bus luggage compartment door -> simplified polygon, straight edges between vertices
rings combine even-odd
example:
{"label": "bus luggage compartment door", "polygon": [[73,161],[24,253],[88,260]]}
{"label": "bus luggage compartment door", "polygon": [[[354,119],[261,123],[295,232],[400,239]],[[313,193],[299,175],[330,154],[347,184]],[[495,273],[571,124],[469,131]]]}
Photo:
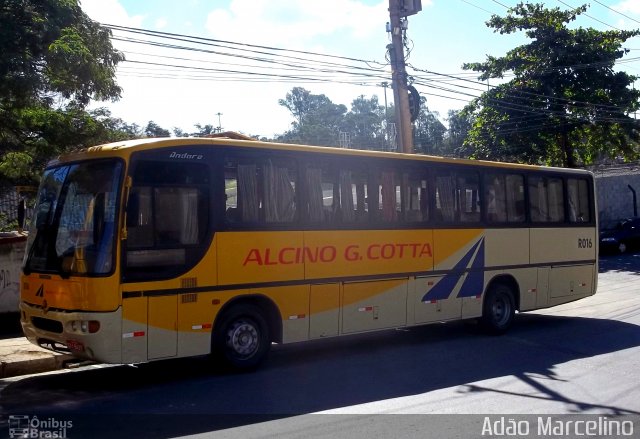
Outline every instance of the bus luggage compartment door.
{"label": "bus luggage compartment door", "polygon": [[592,293],[593,285],[593,279],[594,265],[582,265],[580,266],[566,266],[552,267],[550,271],[550,283],[549,287],[551,299],[569,296],[584,296]]}
{"label": "bus luggage compartment door", "polygon": [[310,331],[309,338],[313,339],[322,337],[337,336],[339,332],[339,317],[340,307],[339,300],[340,284],[336,283],[311,285],[310,294]]}
{"label": "bus luggage compartment door", "polygon": [[406,326],[408,279],[345,283],[343,293],[343,314],[342,325],[343,333],[349,333],[388,328]]}
{"label": "bus luggage compartment door", "polygon": [[163,358],[174,357],[177,355],[177,311],[178,295],[166,295],[162,296],[153,296],[148,298],[148,360]]}
{"label": "bus luggage compartment door", "polygon": [[458,281],[449,287],[438,291],[433,289],[443,280],[444,276],[431,276],[433,277],[416,278],[416,293],[414,305],[415,323],[426,323],[461,319],[462,305],[463,299],[456,297],[454,288]]}

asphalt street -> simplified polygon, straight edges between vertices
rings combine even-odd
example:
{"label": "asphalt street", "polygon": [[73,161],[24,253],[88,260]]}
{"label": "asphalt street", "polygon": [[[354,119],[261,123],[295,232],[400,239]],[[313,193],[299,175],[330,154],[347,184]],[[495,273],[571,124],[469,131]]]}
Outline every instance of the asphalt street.
{"label": "asphalt street", "polygon": [[[67,371],[0,380],[0,408],[6,429],[8,416],[37,416],[41,419],[74,421],[67,437],[112,437],[116,431],[120,437],[425,437],[425,422],[435,423],[449,419],[431,415],[446,414],[453,416],[453,425],[482,421],[476,417],[463,417],[459,414],[515,415],[520,414],[581,414],[640,418],[640,254],[601,258],[599,288],[597,295],[568,305],[518,315],[511,332],[501,337],[487,336],[470,323],[443,324],[276,347],[263,368],[250,374],[226,374],[218,372],[207,359],[171,360],[135,366],[93,366]],[[455,429],[441,437],[469,437]]]}

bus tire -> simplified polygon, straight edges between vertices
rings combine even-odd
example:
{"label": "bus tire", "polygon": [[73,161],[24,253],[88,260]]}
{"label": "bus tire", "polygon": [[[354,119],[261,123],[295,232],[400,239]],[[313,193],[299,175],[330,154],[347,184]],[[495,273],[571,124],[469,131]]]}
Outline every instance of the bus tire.
{"label": "bus tire", "polygon": [[249,304],[235,305],[225,312],[220,321],[215,327],[212,339],[212,351],[214,359],[220,361],[225,365],[237,371],[248,371],[257,368],[267,356],[271,343],[268,324],[259,307]]}
{"label": "bus tire", "polygon": [[481,323],[484,329],[490,333],[497,335],[505,333],[512,324],[515,314],[515,304],[514,295],[511,287],[503,283],[497,283],[490,288],[487,293],[483,305],[483,313],[481,319]]}

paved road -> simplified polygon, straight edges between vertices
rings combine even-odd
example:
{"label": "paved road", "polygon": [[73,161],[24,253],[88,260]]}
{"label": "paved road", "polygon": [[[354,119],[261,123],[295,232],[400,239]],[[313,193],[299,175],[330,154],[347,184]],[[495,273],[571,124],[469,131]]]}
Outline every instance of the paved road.
{"label": "paved road", "polygon": [[[510,414],[525,413],[548,414],[581,413],[607,415],[640,415],[640,254],[602,259],[598,295],[581,301],[546,310],[519,315],[512,330],[503,337],[492,337],[477,332],[472,324],[458,323],[363,335],[276,348],[264,368],[252,374],[225,375],[213,372],[205,359],[167,361],[137,366],[96,367],[0,381],[0,411],[6,415],[37,415],[41,418],[73,419],[75,431],[92,431],[94,437],[111,437],[116,430],[123,437],[171,437],[193,435],[205,437],[212,430],[225,437],[267,437],[273,435],[296,437],[336,437],[336,432],[360,437],[425,437],[419,419],[409,414],[457,413]],[[370,414],[402,414],[406,416],[374,417]],[[455,418],[458,423],[468,418]]]}

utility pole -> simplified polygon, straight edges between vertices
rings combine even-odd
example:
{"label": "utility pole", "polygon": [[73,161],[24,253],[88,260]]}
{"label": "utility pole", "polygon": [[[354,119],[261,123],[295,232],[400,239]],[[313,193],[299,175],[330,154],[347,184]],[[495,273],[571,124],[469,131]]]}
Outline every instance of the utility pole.
{"label": "utility pole", "polygon": [[217,128],[217,132],[220,133],[222,132],[221,119],[221,115],[223,114],[219,112],[215,114],[218,116],[219,123]]}
{"label": "utility pole", "polygon": [[415,14],[421,10],[421,0],[389,0],[390,24],[389,28],[392,38],[392,44],[388,46],[389,53],[392,70],[392,79],[394,95],[394,101],[396,117],[396,121],[398,128],[398,143],[404,153],[413,153],[413,140],[411,118],[409,107],[409,101],[407,83],[407,75],[405,67],[404,42],[404,37],[407,27],[407,16]]}

